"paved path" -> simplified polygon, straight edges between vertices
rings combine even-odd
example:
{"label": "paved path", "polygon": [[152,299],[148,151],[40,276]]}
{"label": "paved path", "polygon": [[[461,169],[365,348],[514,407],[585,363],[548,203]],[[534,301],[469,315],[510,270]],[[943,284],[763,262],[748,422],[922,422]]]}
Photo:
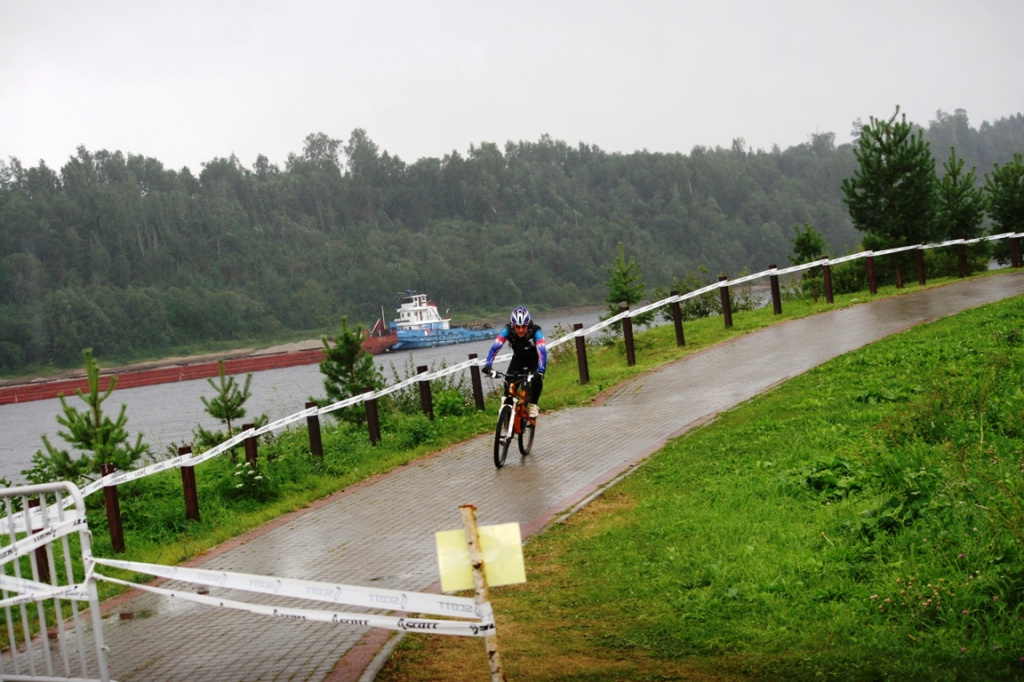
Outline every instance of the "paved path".
{"label": "paved path", "polygon": [[[480,524],[520,522],[525,534],[535,533],[687,429],[831,358],[917,324],[989,302],[1024,293],[1024,272],[1014,271],[873,302],[777,325],[733,340],[633,380],[598,406],[564,410],[541,416],[533,455],[522,459],[513,449],[505,468],[496,471],[491,460],[491,437],[482,437],[338,495],[220,549],[192,563],[209,569],[422,591],[438,582],[433,532],[461,528],[459,505],[475,504]],[[369,659],[351,652],[375,652],[388,633],[351,626],[288,622],[137,593],[107,606],[104,629],[113,676],[119,680],[157,681],[358,680]],[[134,619],[119,619],[119,612],[132,612]],[[189,585],[167,583],[176,589],[196,589]]]}

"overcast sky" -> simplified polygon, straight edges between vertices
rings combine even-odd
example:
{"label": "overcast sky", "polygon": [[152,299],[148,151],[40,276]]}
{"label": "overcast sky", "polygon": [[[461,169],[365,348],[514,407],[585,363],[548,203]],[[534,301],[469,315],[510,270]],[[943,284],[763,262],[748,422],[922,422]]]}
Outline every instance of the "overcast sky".
{"label": "overcast sky", "polygon": [[198,173],[204,162],[233,154],[250,169],[260,153],[282,168],[289,153],[301,153],[305,136],[320,132],[347,142],[353,129],[362,127],[380,148],[410,163],[487,142],[536,141],[544,133],[573,145],[583,141],[611,152],[689,152],[696,145],[729,147],[738,136],[754,149],[784,148],[807,141],[814,132],[834,132],[838,143],[848,142],[855,119],[888,118],[898,104],[910,120],[925,126],[941,110],[965,109],[973,127],[1024,111],[1024,0],[655,0],[517,0],[510,2],[443,0],[160,0],[0,0],[0,158],[60,168],[79,146],[151,156],[176,169],[186,165]]}

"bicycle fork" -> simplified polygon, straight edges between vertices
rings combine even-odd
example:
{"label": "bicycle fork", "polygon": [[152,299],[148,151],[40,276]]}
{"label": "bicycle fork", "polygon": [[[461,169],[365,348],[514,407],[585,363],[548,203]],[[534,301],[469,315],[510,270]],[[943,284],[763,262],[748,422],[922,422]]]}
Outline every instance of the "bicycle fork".
{"label": "bicycle fork", "polygon": [[505,437],[510,443],[514,436],[517,423],[517,406],[518,400],[514,397],[507,403],[510,409],[510,418],[508,422],[507,431]]}

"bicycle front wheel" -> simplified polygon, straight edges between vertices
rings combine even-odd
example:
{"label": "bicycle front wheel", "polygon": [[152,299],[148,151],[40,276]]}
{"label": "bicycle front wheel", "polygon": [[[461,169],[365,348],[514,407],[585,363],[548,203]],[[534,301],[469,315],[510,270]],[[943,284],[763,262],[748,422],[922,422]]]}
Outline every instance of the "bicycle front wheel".
{"label": "bicycle front wheel", "polygon": [[496,468],[500,468],[504,465],[511,439],[508,432],[512,413],[511,405],[504,405],[500,410],[495,433],[494,448],[494,463]]}
{"label": "bicycle front wheel", "polygon": [[526,417],[522,417],[520,422],[521,428],[518,437],[518,445],[521,455],[525,456],[530,454],[533,445],[535,426],[535,422]]}

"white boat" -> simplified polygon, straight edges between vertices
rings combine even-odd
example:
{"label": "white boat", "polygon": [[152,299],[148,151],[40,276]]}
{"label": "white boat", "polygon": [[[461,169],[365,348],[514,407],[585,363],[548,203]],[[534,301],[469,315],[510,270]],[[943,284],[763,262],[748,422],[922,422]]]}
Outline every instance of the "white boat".
{"label": "white boat", "polygon": [[451,327],[449,318],[442,317],[437,308],[436,304],[428,300],[426,294],[416,293],[410,290],[400,297],[400,304],[396,311],[398,316],[390,325],[397,335],[397,340],[390,350],[399,350],[456,344],[489,339],[495,335],[491,329],[471,329],[464,327]]}

